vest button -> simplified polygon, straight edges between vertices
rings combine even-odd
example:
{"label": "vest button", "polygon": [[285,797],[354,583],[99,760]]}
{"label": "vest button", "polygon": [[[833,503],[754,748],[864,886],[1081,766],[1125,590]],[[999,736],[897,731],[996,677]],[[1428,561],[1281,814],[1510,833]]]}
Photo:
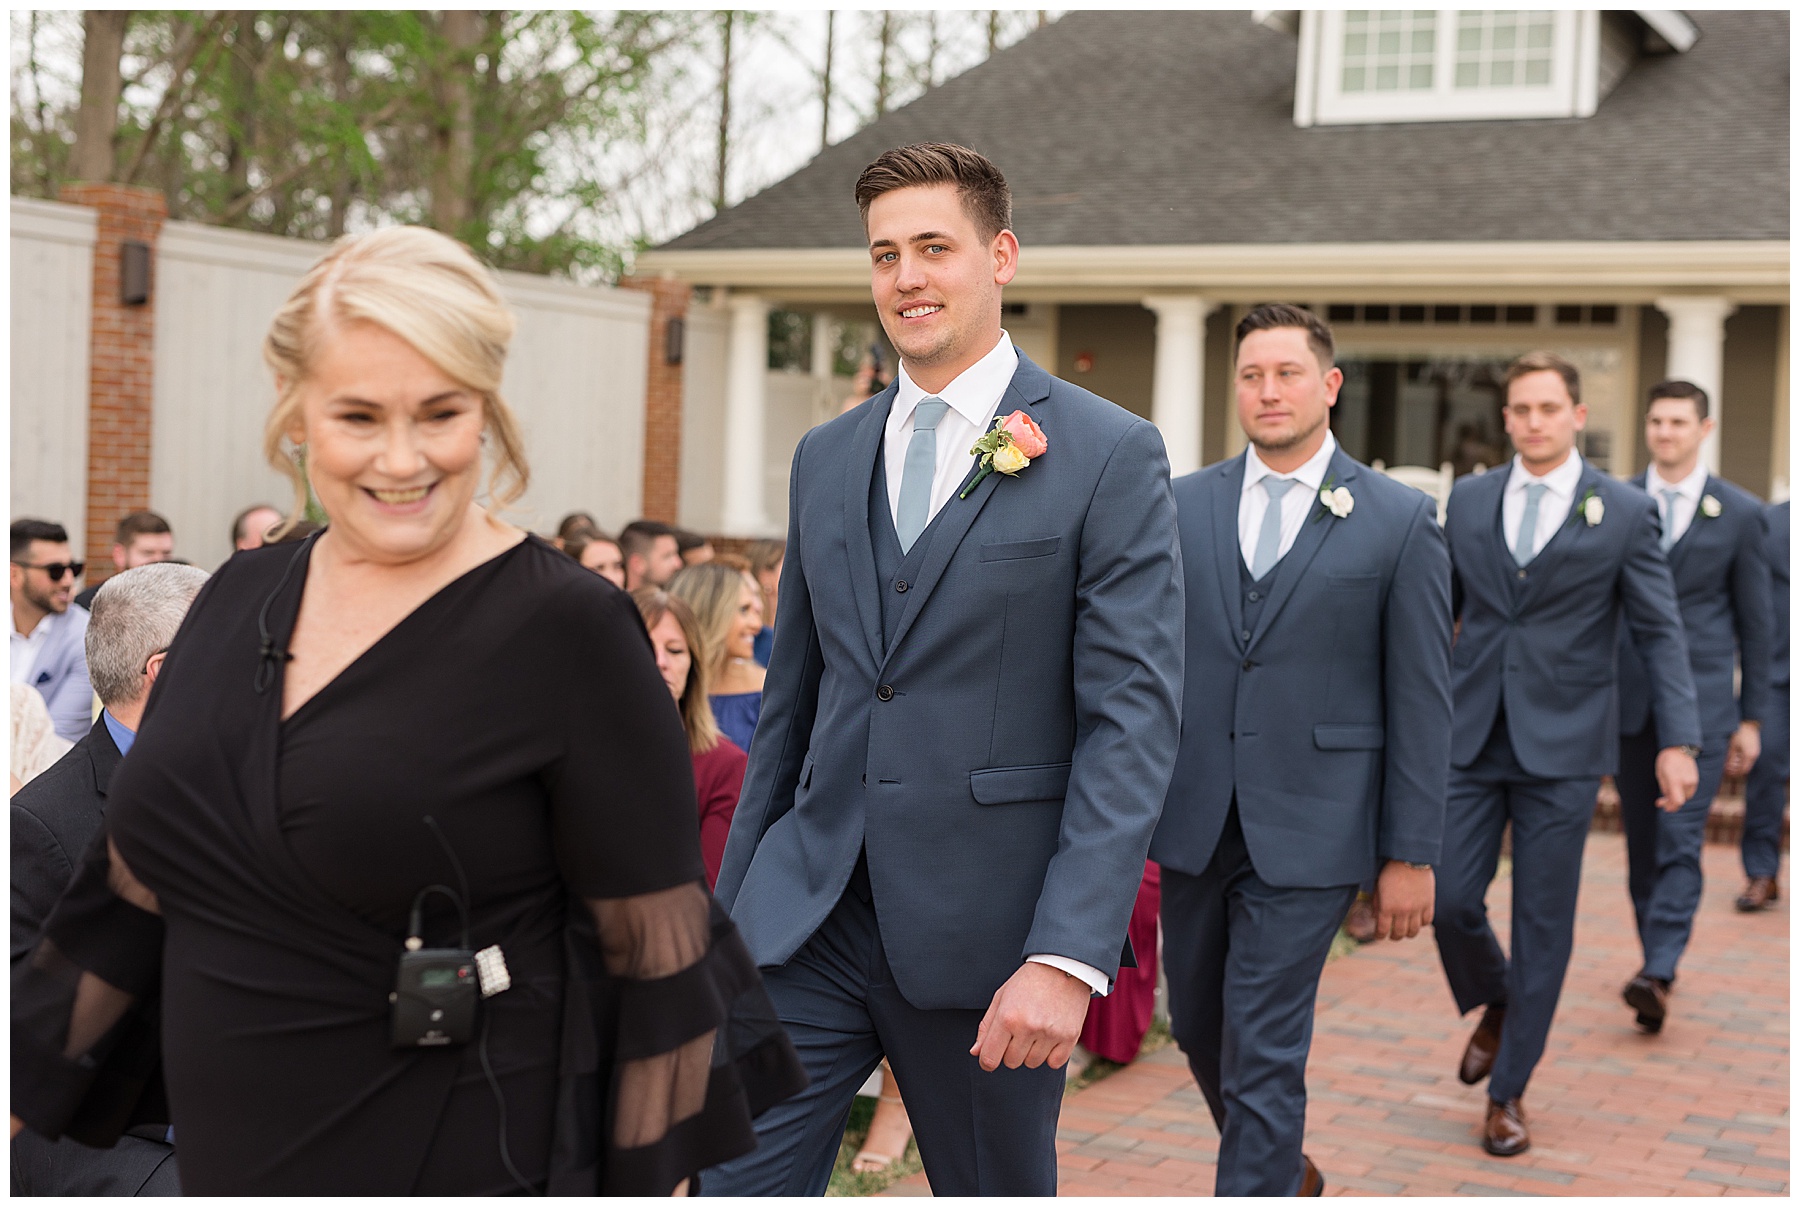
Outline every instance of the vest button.
{"label": "vest button", "polygon": [[1250,630],[1241,630],[1241,637],[1243,641],[1248,642],[1251,638],[1251,634]]}
{"label": "vest button", "polygon": [[1259,593],[1255,591],[1248,592],[1248,601],[1255,602],[1261,599]]}
{"label": "vest button", "polygon": [[895,581],[895,589],[897,593],[905,593],[909,588],[909,584],[904,579]]}
{"label": "vest button", "polygon": [[1517,572],[1517,577],[1522,580],[1528,577],[1527,569],[1521,568]]}
{"label": "vest button", "polygon": [[876,689],[876,696],[879,701],[888,702],[893,698],[894,690],[891,685],[883,684]]}

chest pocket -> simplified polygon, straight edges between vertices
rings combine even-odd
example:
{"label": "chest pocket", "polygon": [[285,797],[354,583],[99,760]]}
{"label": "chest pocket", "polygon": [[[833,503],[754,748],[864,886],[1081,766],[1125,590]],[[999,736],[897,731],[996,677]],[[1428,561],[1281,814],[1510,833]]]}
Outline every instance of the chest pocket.
{"label": "chest pocket", "polygon": [[1006,562],[1042,558],[1055,554],[1060,546],[1061,536],[1014,542],[986,543],[981,545],[979,557],[982,562]]}
{"label": "chest pocket", "polygon": [[986,543],[979,548],[979,577],[993,588],[1011,595],[1018,595],[1038,588],[1049,578],[1058,562],[1057,554],[1061,543],[1060,535],[1024,541]]}

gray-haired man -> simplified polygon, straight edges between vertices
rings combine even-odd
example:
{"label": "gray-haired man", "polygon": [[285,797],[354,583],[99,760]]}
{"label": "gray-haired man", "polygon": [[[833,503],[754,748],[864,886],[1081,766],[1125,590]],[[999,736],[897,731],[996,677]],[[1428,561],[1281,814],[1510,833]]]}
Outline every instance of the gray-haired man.
{"label": "gray-haired man", "polygon": [[[83,853],[99,829],[111,776],[132,745],[148,697],[186,612],[209,575],[193,566],[159,563],[128,570],[109,579],[97,593],[84,639],[89,673],[104,710],[88,732],[63,758],[11,797],[11,958],[15,969],[35,946],[40,928],[67,885]],[[27,1130],[12,1141],[12,1193],[38,1195],[180,1194],[166,1117],[140,1119],[113,1149],[91,1149],[70,1140],[48,1141]]]}

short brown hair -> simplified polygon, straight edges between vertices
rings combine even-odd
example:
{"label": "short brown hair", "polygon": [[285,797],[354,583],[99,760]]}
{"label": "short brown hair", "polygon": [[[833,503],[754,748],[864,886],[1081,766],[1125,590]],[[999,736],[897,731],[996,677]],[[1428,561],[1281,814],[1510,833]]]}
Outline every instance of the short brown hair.
{"label": "short brown hair", "polygon": [[904,188],[950,184],[959,189],[966,212],[984,238],[990,239],[1012,226],[1012,203],[1010,191],[1002,173],[989,159],[975,151],[955,144],[928,142],[892,149],[881,154],[863,170],[855,185],[855,197],[866,229],[871,203],[881,194]]}
{"label": "short brown hair", "polygon": [[1510,364],[1502,381],[1503,398],[1509,393],[1511,385],[1517,380],[1532,373],[1547,371],[1555,372],[1562,378],[1573,405],[1580,405],[1580,372],[1571,362],[1552,352],[1540,350],[1527,353],[1519,357]]}
{"label": "short brown hair", "polygon": [[153,511],[145,510],[131,513],[122,518],[117,524],[115,532],[115,544],[129,548],[135,537],[139,535],[153,535],[170,534],[172,530],[167,520]]}
{"label": "short brown hair", "polygon": [[1694,403],[1698,416],[1702,420],[1707,419],[1709,412],[1709,400],[1706,391],[1701,387],[1689,381],[1674,379],[1653,385],[1648,393],[1647,407],[1657,401],[1663,399],[1685,399]]}
{"label": "short brown hair", "polygon": [[1329,326],[1310,310],[1296,305],[1281,303],[1269,303],[1256,306],[1238,322],[1235,331],[1234,360],[1245,338],[1254,331],[1289,328],[1303,330],[1322,370],[1331,368],[1335,362],[1335,339]]}

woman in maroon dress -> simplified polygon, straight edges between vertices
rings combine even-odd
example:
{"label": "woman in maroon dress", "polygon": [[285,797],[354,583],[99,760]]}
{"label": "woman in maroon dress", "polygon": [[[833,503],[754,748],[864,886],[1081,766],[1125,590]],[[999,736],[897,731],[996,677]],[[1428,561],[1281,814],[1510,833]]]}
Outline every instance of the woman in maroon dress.
{"label": "woman in maroon dress", "polygon": [[746,751],[721,734],[708,699],[707,658],[695,616],[684,600],[656,587],[644,586],[632,593],[652,642],[659,672],[679,706],[692,760],[699,814],[701,849],[710,889],[716,881],[747,766]]}

